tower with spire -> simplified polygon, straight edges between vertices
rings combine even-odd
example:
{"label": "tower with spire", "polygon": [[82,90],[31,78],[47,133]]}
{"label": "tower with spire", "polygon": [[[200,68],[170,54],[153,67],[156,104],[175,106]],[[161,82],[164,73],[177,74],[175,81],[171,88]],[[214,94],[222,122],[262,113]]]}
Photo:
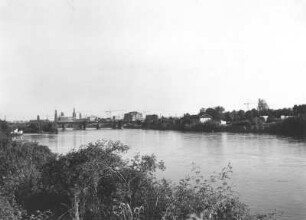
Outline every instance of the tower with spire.
{"label": "tower with spire", "polygon": [[73,120],[76,120],[76,115],[75,108],[73,108],[73,115],[72,113]]}
{"label": "tower with spire", "polygon": [[54,122],[57,122],[58,117],[57,116],[57,110],[55,110],[54,117]]}

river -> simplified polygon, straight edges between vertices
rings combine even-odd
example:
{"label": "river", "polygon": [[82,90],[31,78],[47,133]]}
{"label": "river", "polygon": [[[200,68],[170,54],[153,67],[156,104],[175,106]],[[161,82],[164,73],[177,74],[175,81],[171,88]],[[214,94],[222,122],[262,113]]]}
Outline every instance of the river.
{"label": "river", "polygon": [[68,130],[54,134],[31,134],[24,135],[24,139],[32,141],[36,141],[43,145],[47,145],[53,152],[64,154],[68,152],[73,148],[77,148],[81,145],[90,142],[94,142],[98,139],[117,140],[131,147],[130,151],[126,155],[130,157],[138,152],[141,154],[155,154],[159,160],[163,160],[167,168],[162,175],[167,178],[175,181],[186,176],[191,170],[194,163],[201,168],[201,172],[208,177],[214,172],[218,172],[230,162],[234,170],[232,180],[235,185],[235,189],[239,192],[241,200],[251,207],[252,212],[268,212],[275,209],[283,212],[281,219],[292,219],[297,220],[306,219],[306,141],[268,135],[246,134],[214,133],[202,133],[167,131],[162,131],[131,129],[115,130],[109,129],[93,130],[89,130],[79,131]]}

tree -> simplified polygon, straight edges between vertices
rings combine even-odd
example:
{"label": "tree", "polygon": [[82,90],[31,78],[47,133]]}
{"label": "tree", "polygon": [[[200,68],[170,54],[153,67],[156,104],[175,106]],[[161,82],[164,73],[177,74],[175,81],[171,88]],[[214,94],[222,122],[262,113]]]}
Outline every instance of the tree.
{"label": "tree", "polygon": [[224,119],[224,115],[223,113],[225,109],[221,106],[216,106],[218,107],[210,108],[206,109],[206,113],[210,115],[211,115],[214,120],[219,120],[217,121]]}
{"label": "tree", "polygon": [[[125,164],[119,153],[125,152],[128,148],[127,146],[120,143],[121,142],[99,141],[95,143],[91,143],[77,151],[72,151],[66,155],[53,160],[45,165],[43,169],[42,181],[44,187],[49,193],[57,195],[65,195],[66,198],[69,198],[69,202],[64,201],[71,211],[70,213],[74,219],[79,219],[86,215],[89,209],[92,216],[99,217],[103,213],[101,201],[98,196],[98,191],[99,185],[103,179],[121,178],[118,172]],[[55,210],[56,213],[59,210]]]}
{"label": "tree", "polygon": [[301,116],[306,114],[306,104],[302,105],[294,105],[293,110],[294,115],[297,116]]}

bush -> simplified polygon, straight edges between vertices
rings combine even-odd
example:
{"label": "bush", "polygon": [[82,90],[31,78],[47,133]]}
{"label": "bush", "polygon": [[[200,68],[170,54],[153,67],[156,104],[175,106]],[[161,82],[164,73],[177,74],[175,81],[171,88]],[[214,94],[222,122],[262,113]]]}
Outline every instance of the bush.
{"label": "bush", "polygon": [[40,200],[36,200],[33,204],[28,202],[31,197],[39,192],[40,186],[39,186],[41,167],[49,160],[55,156],[49,149],[48,147],[38,145],[37,143],[24,143],[12,141],[9,134],[10,134],[9,129],[5,128],[9,131],[3,132],[3,121],[1,124],[1,130],[2,136],[0,140],[1,144],[0,151],[0,204],[0,213],[1,219],[18,219],[25,218],[26,214],[26,209],[30,210],[31,206],[35,209],[35,204],[39,204]]}
{"label": "bush", "polygon": [[305,137],[306,135],[306,119],[302,117],[292,117],[284,120],[270,125],[266,130],[266,131],[270,133],[283,135],[294,136],[300,136]]}
{"label": "bush", "polygon": [[11,130],[7,122],[5,121],[0,120],[0,147],[5,146],[10,140],[10,135],[9,137]]}

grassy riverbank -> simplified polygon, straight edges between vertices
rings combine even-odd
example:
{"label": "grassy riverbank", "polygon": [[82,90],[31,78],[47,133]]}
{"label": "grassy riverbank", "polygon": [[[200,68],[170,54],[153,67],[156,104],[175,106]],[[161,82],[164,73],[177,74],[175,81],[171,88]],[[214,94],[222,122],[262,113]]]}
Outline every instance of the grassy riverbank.
{"label": "grassy riverbank", "polygon": [[208,178],[203,177],[199,171],[191,172],[190,176],[175,183],[164,179],[160,180],[156,179],[154,174],[156,170],[164,170],[165,166],[162,161],[158,161],[154,155],[136,156],[127,161],[121,157],[129,148],[119,142],[101,141],[87,145],[77,150],[72,151],[65,155],[57,155],[51,152],[48,147],[42,146],[36,143],[25,143],[13,141],[9,138],[10,130],[6,122],[0,122],[0,177],[0,219],[121,219],[129,220],[144,219],[192,219],[192,216],[203,216],[199,219],[239,219],[243,220],[260,219],[272,219],[273,215],[251,215],[247,206],[240,201],[238,195],[231,186],[229,181],[232,171],[231,165],[226,167],[219,173]]}

